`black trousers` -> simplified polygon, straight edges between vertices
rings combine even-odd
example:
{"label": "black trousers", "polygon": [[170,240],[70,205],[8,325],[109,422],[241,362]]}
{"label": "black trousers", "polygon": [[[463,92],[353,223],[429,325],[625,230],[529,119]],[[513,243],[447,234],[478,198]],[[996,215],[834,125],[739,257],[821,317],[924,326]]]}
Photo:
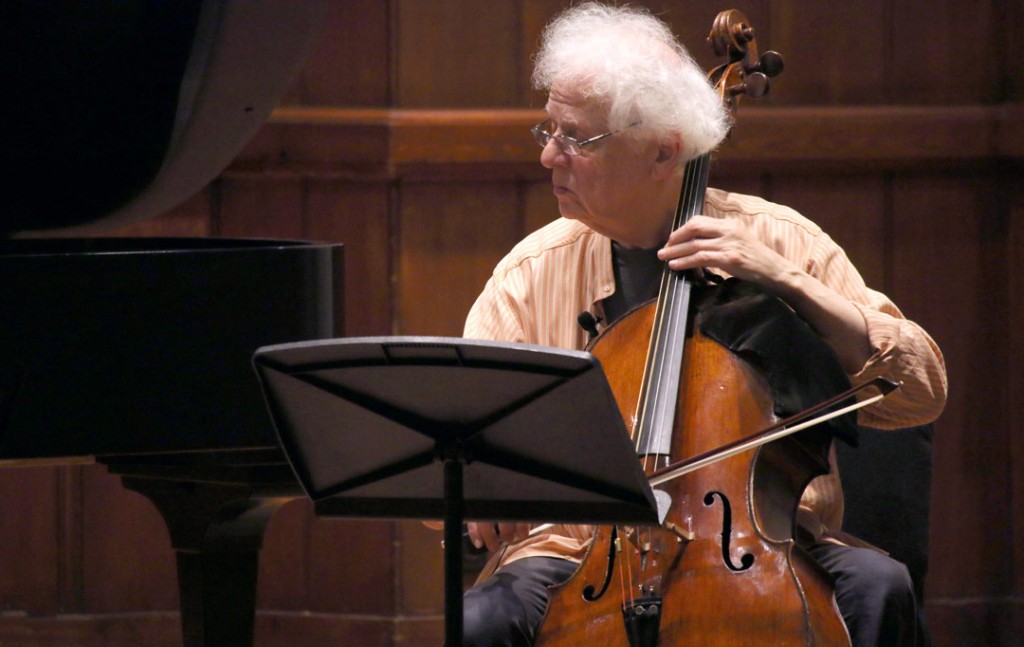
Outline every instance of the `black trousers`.
{"label": "black trousers", "polygon": [[548,587],[565,581],[576,569],[578,565],[567,560],[547,557],[531,557],[515,561],[498,570],[491,577],[468,590],[464,595],[464,646],[469,647],[527,647],[531,645],[548,603]]}
{"label": "black trousers", "polygon": [[[849,630],[854,647],[920,647],[928,644],[928,637],[914,594],[910,577],[905,566],[877,551],[829,544],[815,544],[809,552],[837,579],[835,588],[837,604]],[[515,561],[499,570],[490,578],[467,591],[464,596],[464,644],[468,647],[530,647],[548,601],[548,587],[566,580],[577,569],[575,563],[555,558],[534,557]]]}
{"label": "black trousers", "polygon": [[924,647],[930,644],[922,609],[918,605],[909,573],[903,564],[875,550],[820,543],[810,547],[809,551],[814,559],[836,578],[835,585],[836,602],[850,634],[853,647],[893,646],[898,647]]}

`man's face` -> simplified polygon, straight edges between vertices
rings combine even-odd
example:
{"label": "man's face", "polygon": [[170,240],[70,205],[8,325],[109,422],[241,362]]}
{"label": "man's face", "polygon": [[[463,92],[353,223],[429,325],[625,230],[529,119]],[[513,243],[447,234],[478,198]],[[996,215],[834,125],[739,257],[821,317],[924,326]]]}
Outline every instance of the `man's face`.
{"label": "man's face", "polygon": [[[543,150],[540,159],[543,166],[552,170],[553,188],[562,217],[579,220],[596,231],[629,246],[647,245],[637,237],[646,233],[650,223],[638,222],[634,215],[641,209],[647,206],[657,193],[652,185],[651,168],[658,151],[656,144],[633,141],[619,133],[584,147],[580,156],[568,156],[553,138]],[[550,133],[570,137],[582,141],[609,131],[605,110],[599,105],[556,85],[551,91],[546,107],[551,122]]]}

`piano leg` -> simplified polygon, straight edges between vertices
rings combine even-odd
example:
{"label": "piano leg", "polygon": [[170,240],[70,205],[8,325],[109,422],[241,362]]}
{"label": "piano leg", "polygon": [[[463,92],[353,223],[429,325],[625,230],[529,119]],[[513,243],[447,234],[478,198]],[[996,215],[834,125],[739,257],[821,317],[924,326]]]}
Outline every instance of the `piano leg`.
{"label": "piano leg", "polygon": [[172,546],[176,552],[184,647],[207,647],[217,645],[247,646],[253,643],[259,553],[265,528],[276,510],[295,496],[268,496],[251,486],[239,484],[201,483],[122,475],[122,485],[149,498],[161,513],[170,532]]}

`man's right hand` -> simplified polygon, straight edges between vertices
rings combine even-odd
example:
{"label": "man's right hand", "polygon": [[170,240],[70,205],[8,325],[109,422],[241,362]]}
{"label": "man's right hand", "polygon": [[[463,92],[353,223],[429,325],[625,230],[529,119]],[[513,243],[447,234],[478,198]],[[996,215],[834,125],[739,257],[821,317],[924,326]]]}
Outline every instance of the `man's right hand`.
{"label": "man's right hand", "polygon": [[490,551],[495,551],[507,544],[515,543],[528,537],[532,525],[524,522],[513,523],[499,522],[467,522],[467,528],[470,540],[477,548],[485,547]]}

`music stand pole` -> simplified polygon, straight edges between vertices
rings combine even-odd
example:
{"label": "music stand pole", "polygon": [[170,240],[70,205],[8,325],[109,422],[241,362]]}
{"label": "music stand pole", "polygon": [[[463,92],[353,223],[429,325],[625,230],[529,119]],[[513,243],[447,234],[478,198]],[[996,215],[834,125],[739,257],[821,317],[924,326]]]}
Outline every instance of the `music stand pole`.
{"label": "music stand pole", "polygon": [[462,536],[463,514],[463,467],[460,457],[449,456],[444,459],[444,485],[445,507],[444,532],[445,594],[445,623],[446,647],[461,647],[463,642],[463,618],[464,614],[462,594]]}

